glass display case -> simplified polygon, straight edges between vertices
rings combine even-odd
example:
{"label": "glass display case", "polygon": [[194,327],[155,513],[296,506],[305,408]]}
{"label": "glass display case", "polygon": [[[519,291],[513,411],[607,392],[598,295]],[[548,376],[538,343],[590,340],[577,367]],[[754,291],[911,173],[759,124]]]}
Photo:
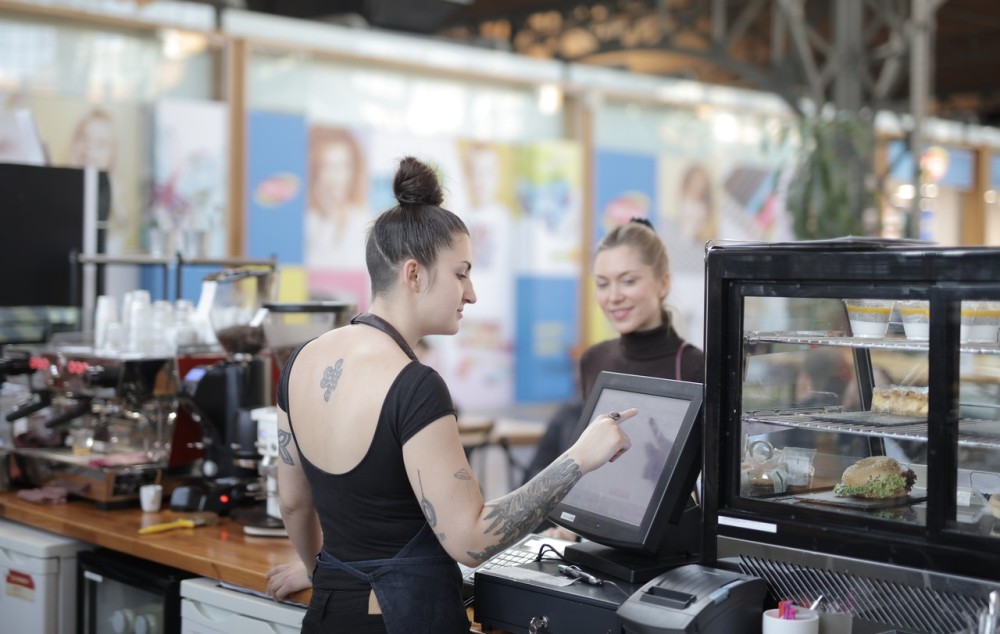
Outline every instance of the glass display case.
{"label": "glass display case", "polygon": [[[707,253],[705,521],[705,559],[768,579],[776,599],[819,597],[860,620],[927,632],[959,632],[986,602],[990,589],[1000,588],[1000,343],[1000,250],[932,248],[925,243],[860,240],[836,240],[799,243],[713,246]],[[945,608],[921,613],[928,600]]]}

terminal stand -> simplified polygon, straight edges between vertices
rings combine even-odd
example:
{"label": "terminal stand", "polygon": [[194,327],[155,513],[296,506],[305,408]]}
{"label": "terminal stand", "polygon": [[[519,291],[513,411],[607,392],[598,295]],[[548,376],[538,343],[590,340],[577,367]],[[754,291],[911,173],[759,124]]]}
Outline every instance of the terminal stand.
{"label": "terminal stand", "polygon": [[567,546],[563,557],[569,562],[591,570],[600,576],[609,577],[635,584],[642,584],[670,569],[699,560],[699,546],[701,526],[701,508],[690,504],[683,513],[678,524],[669,524],[662,540],[664,547],[658,555],[640,554],[608,547],[594,542],[583,542]]}

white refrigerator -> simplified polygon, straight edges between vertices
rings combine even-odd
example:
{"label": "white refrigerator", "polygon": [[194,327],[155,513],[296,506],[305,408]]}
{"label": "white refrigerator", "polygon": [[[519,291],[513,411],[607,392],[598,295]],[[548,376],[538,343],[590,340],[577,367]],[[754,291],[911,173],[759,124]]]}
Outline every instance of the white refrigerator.
{"label": "white refrigerator", "polygon": [[71,634],[76,632],[77,570],[77,554],[82,550],[92,549],[91,545],[18,523],[0,519],[0,571],[4,584],[0,599],[0,632],[28,632],[42,634]]}
{"label": "white refrigerator", "polygon": [[217,580],[205,578],[196,578],[181,581],[181,634],[298,634],[306,609],[302,606],[278,602],[267,597],[222,587]]}

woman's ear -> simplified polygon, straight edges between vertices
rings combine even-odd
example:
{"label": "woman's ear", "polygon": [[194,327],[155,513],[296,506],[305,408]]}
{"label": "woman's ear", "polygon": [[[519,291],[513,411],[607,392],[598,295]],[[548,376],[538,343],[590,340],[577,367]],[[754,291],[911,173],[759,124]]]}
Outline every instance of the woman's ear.
{"label": "woman's ear", "polygon": [[410,258],[405,261],[401,268],[401,276],[406,287],[416,293],[420,293],[423,287],[426,283],[426,272],[415,259]]}
{"label": "woman's ear", "polygon": [[665,273],[662,277],[660,281],[660,286],[659,288],[660,292],[659,296],[662,302],[669,294],[671,283],[671,277],[669,273]]}

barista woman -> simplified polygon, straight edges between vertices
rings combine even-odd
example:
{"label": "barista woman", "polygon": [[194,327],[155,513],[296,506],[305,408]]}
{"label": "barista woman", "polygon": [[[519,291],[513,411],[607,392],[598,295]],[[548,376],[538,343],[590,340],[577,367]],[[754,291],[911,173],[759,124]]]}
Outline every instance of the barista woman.
{"label": "barista woman", "polygon": [[618,424],[636,413],[634,409],[598,417],[586,434],[532,481],[507,495],[485,503],[465,457],[449,392],[439,375],[417,361],[411,347],[424,335],[457,333],[464,307],[477,299],[469,276],[472,258],[468,229],[456,215],[441,208],[442,194],[433,170],[413,158],[403,159],[394,178],[394,192],[399,204],[380,215],[368,233],[365,255],[374,293],[370,311],[300,347],[287,362],[278,388],[281,511],[293,545],[306,567],[314,570],[312,601],[303,622],[303,632],[467,632],[469,625],[461,599],[461,574],[454,560],[473,566],[527,534],[582,476],[630,448],[628,437]]}

